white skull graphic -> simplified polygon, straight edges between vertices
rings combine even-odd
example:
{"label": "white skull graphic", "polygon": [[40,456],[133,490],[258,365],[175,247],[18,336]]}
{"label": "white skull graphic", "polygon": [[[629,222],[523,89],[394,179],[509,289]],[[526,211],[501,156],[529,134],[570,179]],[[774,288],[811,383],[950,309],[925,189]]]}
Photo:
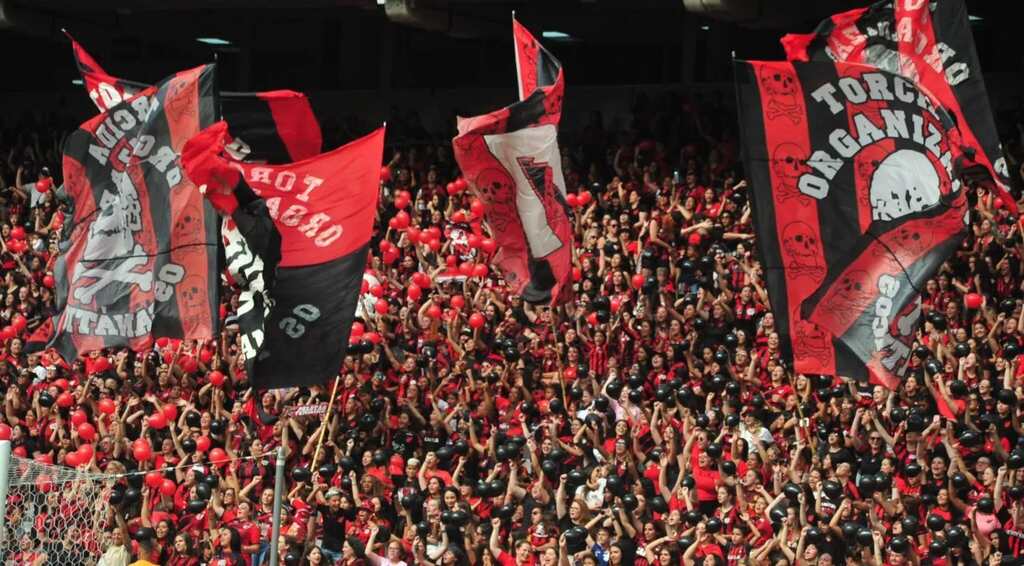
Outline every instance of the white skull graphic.
{"label": "white skull graphic", "polygon": [[83,261],[97,261],[121,257],[132,254],[135,242],[126,217],[121,200],[117,194],[105,190],[100,199],[100,203],[94,220],[89,227],[89,234],[83,256]]}
{"label": "white skull graphic", "polygon": [[870,199],[872,210],[872,219],[878,221],[895,220],[914,213],[919,212],[938,203],[940,199],[940,182],[939,175],[929,159],[921,152],[905,149],[894,152],[881,161],[871,180]]}
{"label": "white skull graphic", "polygon": [[821,264],[818,252],[819,242],[818,237],[807,223],[799,221],[793,221],[784,228],[782,245],[784,254],[787,258],[786,269],[798,276],[808,276],[817,279],[824,275],[824,269]]}

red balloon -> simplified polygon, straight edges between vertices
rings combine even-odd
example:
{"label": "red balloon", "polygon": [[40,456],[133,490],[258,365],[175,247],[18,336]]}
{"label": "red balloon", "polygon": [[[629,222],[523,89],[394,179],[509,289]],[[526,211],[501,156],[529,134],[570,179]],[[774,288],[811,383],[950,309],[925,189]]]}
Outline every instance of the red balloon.
{"label": "red balloon", "polygon": [[598,324],[598,318],[596,312],[591,312],[586,318],[586,319],[591,326],[597,326]]}
{"label": "red balloon", "polygon": [[26,239],[26,232],[23,227],[19,226],[15,226],[15,227],[11,229],[10,233],[11,237],[18,241]]}
{"label": "red balloon", "polygon": [[422,288],[414,284],[410,284],[407,289],[407,298],[412,301],[419,301],[422,296]]}
{"label": "red balloon", "polygon": [[460,210],[453,212],[451,217],[451,221],[455,223],[465,223],[467,220],[465,213]]}
{"label": "red balloon", "polygon": [[157,412],[148,417],[148,423],[151,428],[159,430],[165,428],[167,425],[167,420],[162,412]]}
{"label": "red balloon", "polygon": [[372,285],[369,290],[370,294],[376,297],[380,298],[385,294],[385,290],[383,286],[379,285]]}
{"label": "red balloon", "polygon": [[205,453],[210,449],[211,445],[211,440],[206,436],[200,436],[195,439],[197,452]]}
{"label": "red balloon", "polygon": [[497,249],[497,243],[494,239],[488,238],[484,238],[481,243],[481,249],[488,254],[493,254]]}
{"label": "red balloon", "polygon": [[640,289],[643,285],[645,281],[645,277],[640,274],[634,274],[631,279],[632,286],[636,289]]}
{"label": "red balloon", "polygon": [[467,242],[470,248],[476,249],[481,247],[483,238],[476,234],[470,234],[467,238]]}
{"label": "red balloon", "polygon": [[410,243],[414,244],[418,243],[421,235],[421,231],[417,228],[411,225],[406,232],[406,236]]}
{"label": "red balloon", "polygon": [[375,304],[375,310],[380,314],[387,314],[389,310],[389,305],[386,299],[378,298]]}
{"label": "red balloon", "polygon": [[77,432],[79,437],[88,442],[93,441],[96,437],[96,431],[92,424],[84,422],[77,426]]}
{"label": "red balloon", "polygon": [[616,297],[610,300],[610,309],[612,313],[616,313],[620,310],[622,302],[620,298]]}
{"label": "red balloon", "polygon": [[983,301],[983,297],[979,294],[975,293],[967,293],[964,297],[965,306],[969,309],[979,309],[982,305]]}
{"label": "red balloon", "polygon": [[8,325],[0,329],[0,339],[5,340],[9,340],[17,335],[17,332],[12,326]]}
{"label": "red balloon", "polygon": [[382,182],[390,181],[391,177],[391,172],[388,166],[382,166],[380,173],[380,178]]}
{"label": "red balloon", "polygon": [[145,474],[144,479],[146,485],[151,488],[158,488],[162,483],[164,479],[163,475],[157,471],[150,471]]}
{"label": "red balloon", "polygon": [[427,315],[431,318],[436,319],[440,319],[442,315],[442,310],[439,306],[435,304],[431,304],[427,309]]}
{"label": "red balloon", "polygon": [[38,179],[35,185],[36,191],[42,194],[44,194],[49,191],[52,187],[52,179],[48,177],[43,177]]}
{"label": "red balloon", "polygon": [[177,490],[177,486],[173,480],[168,479],[164,479],[159,487],[160,494],[167,497],[173,497]]}
{"label": "red balloon", "polygon": [[93,373],[101,373],[106,371],[110,369],[111,365],[108,359],[104,357],[101,357],[96,359],[93,365]]}
{"label": "red balloon", "polygon": [[464,276],[468,277],[473,274],[474,266],[473,262],[466,262],[462,263],[459,267],[459,272]]}
{"label": "red balloon", "polygon": [[485,323],[485,319],[483,315],[479,313],[473,313],[469,318],[469,323],[472,328],[477,329],[481,328]]}
{"label": "red balloon", "polygon": [[395,224],[394,227],[399,230],[403,230],[407,228],[410,224],[410,218],[407,212],[400,210],[393,218]]}
{"label": "red balloon", "polygon": [[169,343],[169,339],[166,337],[161,337],[156,340],[156,342],[157,346],[162,349],[167,347]]}
{"label": "red balloon", "polygon": [[390,249],[383,253],[383,261],[387,264],[392,264],[399,258],[399,254],[395,249]]}
{"label": "red balloon", "polygon": [[441,236],[441,229],[437,226],[432,226],[427,228],[426,232],[430,233],[430,239],[435,239],[440,240]]}
{"label": "red balloon", "polygon": [[403,195],[397,195],[394,200],[394,204],[396,208],[400,209],[404,209],[408,207],[410,203],[408,199],[403,197]]}
{"label": "red balloon", "polygon": [[464,179],[460,177],[454,181],[457,192],[462,192],[468,188],[468,184]]}
{"label": "red balloon", "polygon": [[133,457],[139,462],[149,461],[152,456],[152,449],[148,442],[144,441],[137,441],[134,445],[132,451]]}
{"label": "red balloon", "polygon": [[20,445],[13,448],[12,453],[17,456],[23,458],[27,458],[27,450],[24,445]]}
{"label": "red balloon", "polygon": [[229,458],[226,452],[222,448],[217,447],[210,450],[209,458],[211,463],[218,466],[224,465],[228,462]]}
{"label": "red balloon", "polygon": [[199,358],[201,362],[205,364],[209,364],[213,358],[213,352],[207,349],[204,349],[199,352]]}
{"label": "red balloon", "polygon": [[98,407],[101,412],[109,415],[115,413],[116,407],[114,401],[108,398],[103,398],[98,403]]}
{"label": "red balloon", "polygon": [[1004,204],[1003,198],[997,197],[993,200],[993,204],[994,208],[999,209],[1003,208]]}
{"label": "red balloon", "polygon": [[15,330],[19,332],[23,330],[27,325],[27,319],[23,315],[17,314],[11,318],[11,325]]}
{"label": "red balloon", "polygon": [[470,210],[473,217],[477,219],[483,217],[485,210],[483,202],[478,199],[473,199],[470,204]]}
{"label": "red balloon", "polygon": [[67,452],[64,459],[66,465],[70,467],[74,468],[78,467],[81,463],[80,459],[80,455],[76,452]]}
{"label": "red balloon", "polygon": [[692,232],[688,237],[688,245],[695,247],[699,247],[702,240],[701,235],[697,232]]}
{"label": "red balloon", "polygon": [[70,419],[73,425],[77,427],[84,423],[88,422],[88,416],[86,412],[81,409],[77,409],[70,415]]}
{"label": "red balloon", "polygon": [[456,295],[450,298],[450,302],[451,306],[456,309],[462,309],[465,304],[465,298],[461,295]]}
{"label": "red balloon", "polygon": [[412,275],[412,282],[417,286],[424,289],[431,287],[432,283],[430,276],[425,273],[421,272],[417,272]]}
{"label": "red balloon", "polygon": [[446,189],[447,193],[451,196],[454,196],[458,192],[456,188],[456,184],[454,182],[450,182],[446,184]]}
{"label": "red balloon", "polygon": [[187,357],[179,364],[184,372],[188,373],[192,373],[198,370],[198,363],[195,359],[191,357]]}
{"label": "red balloon", "polygon": [[162,408],[162,412],[165,418],[169,421],[174,421],[178,415],[178,411],[177,406],[171,403],[166,403]]}
{"label": "red balloon", "polygon": [[67,390],[69,387],[69,383],[67,379],[63,378],[58,378],[53,382],[56,387],[63,391]]}
{"label": "red balloon", "polygon": [[476,264],[473,268],[473,276],[480,278],[484,278],[487,277],[489,271],[487,265],[482,263],[480,264]]}
{"label": "red balloon", "polygon": [[579,200],[576,194],[571,193],[566,196],[566,202],[570,207],[575,208],[580,205]]}
{"label": "red balloon", "polygon": [[380,334],[376,332],[368,332],[363,335],[364,339],[375,345],[379,344],[382,340]]}
{"label": "red balloon", "polygon": [[365,329],[363,324],[357,321],[352,323],[350,334],[351,337],[357,338],[361,337],[364,333]]}
{"label": "red balloon", "polygon": [[62,392],[57,398],[57,403],[59,407],[64,408],[68,408],[74,404],[74,398],[71,394],[67,392]]}
{"label": "red balloon", "polygon": [[0,441],[7,441],[11,440],[12,430],[10,426],[4,423],[0,423]]}
{"label": "red balloon", "polygon": [[211,384],[215,387],[221,387],[225,381],[225,377],[223,373],[215,370],[209,373],[208,377]]}
{"label": "red balloon", "polygon": [[439,251],[441,247],[441,243],[439,238],[431,238],[428,243],[428,246],[430,250],[435,252]]}
{"label": "red balloon", "polygon": [[79,460],[81,465],[88,464],[91,460],[94,454],[94,445],[86,443],[79,446],[77,451]]}
{"label": "red balloon", "polygon": [[33,459],[37,462],[44,464],[48,464],[53,465],[53,459],[52,455],[48,453],[43,454],[37,454]]}
{"label": "red balloon", "polygon": [[585,206],[589,204],[592,199],[592,194],[588,191],[581,191],[578,195],[578,201],[581,206]]}
{"label": "red balloon", "polygon": [[457,256],[449,254],[451,255],[446,256],[446,265],[450,268],[456,268],[458,260]]}
{"label": "red balloon", "polygon": [[42,282],[45,287],[52,289],[55,285],[55,280],[53,276],[48,274],[43,277]]}
{"label": "red balloon", "polygon": [[381,252],[385,252],[388,250],[393,248],[394,244],[388,240],[381,240],[378,247]]}

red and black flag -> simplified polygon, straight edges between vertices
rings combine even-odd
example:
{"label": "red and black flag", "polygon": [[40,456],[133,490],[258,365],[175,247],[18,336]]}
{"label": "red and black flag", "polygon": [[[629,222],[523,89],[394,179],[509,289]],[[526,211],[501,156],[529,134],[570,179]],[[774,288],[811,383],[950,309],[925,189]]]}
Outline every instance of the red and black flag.
{"label": "red and black flag", "polygon": [[970,27],[969,17],[963,0],[882,0],[869,6],[834,15],[808,34],[788,34],[781,39],[788,59],[794,61],[839,61],[865,64],[908,77],[930,93],[955,120],[969,159],[965,173],[995,188],[1010,212],[1017,213],[1017,202],[1008,192],[1010,181]]}
{"label": "red and black flag", "polygon": [[958,178],[963,148],[951,118],[938,107],[933,98],[906,77],[859,64],[823,62],[736,62],[736,76],[741,125],[746,142],[744,159],[752,185],[752,203],[769,293],[786,350],[792,353],[796,372],[868,378],[894,389],[909,359],[917,319],[916,298],[927,279],[933,276],[966,235],[967,198]]}
{"label": "red and black flag", "polygon": [[55,271],[59,314],[54,317],[54,345],[65,359],[71,361],[80,353],[107,347],[129,347],[140,350],[151,346],[153,337],[208,339],[217,332],[217,214],[186,176],[179,163],[179,153],[187,140],[215,121],[214,66],[204,66],[177,74],[118,103],[80,126],[66,141],[63,153],[64,192],[73,205]]}
{"label": "red and black flag", "polygon": [[566,201],[566,192],[557,138],[564,88],[564,77],[561,65],[523,26],[513,20],[520,101],[486,115],[458,119],[458,134],[453,143],[455,157],[466,178],[485,205],[485,219],[499,247],[494,260],[512,290],[529,302],[557,304],[566,301],[571,290],[572,257],[571,253],[573,233]]}
{"label": "red and black flag", "polygon": [[269,165],[240,162],[228,155],[228,125],[221,121],[189,141],[181,158],[189,177],[204,189],[206,198],[235,225],[224,233],[225,252],[231,273],[239,273],[247,290],[238,314],[248,375],[254,385],[261,388],[316,385],[338,374],[344,357],[360,291],[376,212],[385,129],[381,128],[338,149],[294,163]]}
{"label": "red and black flag", "polygon": [[[234,132],[234,152],[250,162],[284,163],[302,160],[319,154],[322,150],[322,134],[318,120],[308,99],[304,94],[286,89],[262,92],[219,92],[219,110]],[[118,78],[108,74],[81,45],[65,32],[71,42],[75,59],[87,93],[102,112],[150,86],[143,83]]]}

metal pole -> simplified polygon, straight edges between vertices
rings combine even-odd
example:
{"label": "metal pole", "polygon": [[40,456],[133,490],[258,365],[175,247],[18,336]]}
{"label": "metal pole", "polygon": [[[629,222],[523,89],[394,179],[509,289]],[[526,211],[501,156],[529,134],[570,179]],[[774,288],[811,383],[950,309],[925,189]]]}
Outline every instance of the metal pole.
{"label": "metal pole", "polygon": [[273,510],[272,523],[272,532],[270,556],[270,566],[278,566],[279,562],[278,557],[279,551],[278,544],[281,526],[282,499],[285,477],[285,462],[284,447],[279,447],[277,452]]}
{"label": "metal pole", "polygon": [[10,440],[0,441],[0,541],[6,541],[7,537],[6,512],[6,508],[9,486],[9,472],[12,448]]}

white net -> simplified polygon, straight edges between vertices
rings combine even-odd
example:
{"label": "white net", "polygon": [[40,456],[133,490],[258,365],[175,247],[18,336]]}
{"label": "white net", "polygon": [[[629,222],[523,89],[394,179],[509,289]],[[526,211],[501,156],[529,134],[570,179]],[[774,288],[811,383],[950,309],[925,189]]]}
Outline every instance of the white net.
{"label": "white net", "polygon": [[9,488],[6,503],[6,513],[0,532],[0,564],[7,566],[76,565],[95,565],[107,543],[106,538],[109,531],[110,509],[108,503],[110,488],[116,480],[115,476],[89,473],[65,467],[44,464],[12,455],[8,475]]}

